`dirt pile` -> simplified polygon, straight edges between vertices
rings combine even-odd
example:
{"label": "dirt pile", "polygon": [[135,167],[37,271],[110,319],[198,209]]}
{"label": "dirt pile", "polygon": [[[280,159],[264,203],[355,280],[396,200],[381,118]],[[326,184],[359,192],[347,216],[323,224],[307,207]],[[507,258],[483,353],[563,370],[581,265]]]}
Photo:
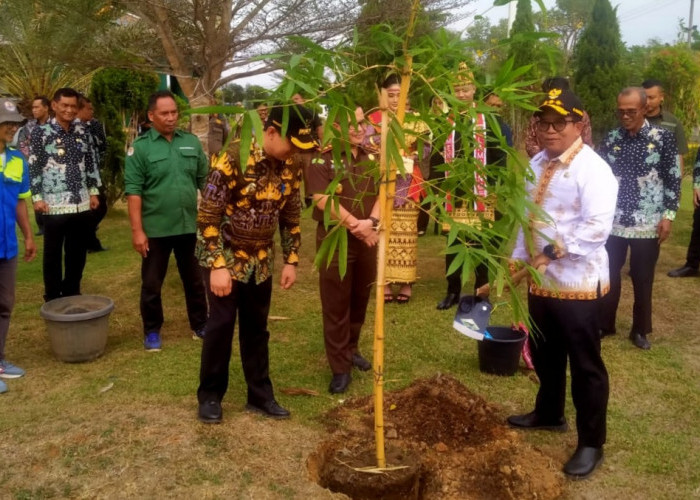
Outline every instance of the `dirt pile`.
{"label": "dirt pile", "polygon": [[[403,390],[385,394],[384,401],[388,467],[402,465],[419,469],[419,484],[414,489],[416,498],[428,500],[436,499],[555,499],[563,493],[563,477],[551,459],[524,442],[516,432],[506,427],[499,409],[471,392],[457,380],[449,376],[439,375],[432,378],[418,380]],[[328,413],[326,422],[333,434],[308,461],[310,471],[322,486],[329,486],[338,474],[356,476],[350,482],[357,484],[357,490],[346,492],[356,499],[387,498],[382,492],[374,496],[368,492],[363,476],[378,476],[355,470],[363,466],[371,466],[374,446],[374,417],[372,397],[348,401]],[[393,458],[407,463],[392,463]]]}

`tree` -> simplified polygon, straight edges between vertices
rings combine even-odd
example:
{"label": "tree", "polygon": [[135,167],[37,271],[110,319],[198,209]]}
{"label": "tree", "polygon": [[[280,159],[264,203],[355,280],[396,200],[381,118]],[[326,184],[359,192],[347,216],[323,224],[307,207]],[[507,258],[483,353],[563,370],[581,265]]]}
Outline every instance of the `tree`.
{"label": "tree", "polygon": [[665,96],[664,107],[671,109],[683,124],[686,130],[692,130],[698,122],[698,113],[697,104],[700,100],[700,54],[690,49],[684,43],[673,46],[660,47],[655,50],[644,74],[645,78],[652,78],[660,80],[664,84]]}
{"label": "tree", "polygon": [[590,21],[581,35],[574,52],[574,70],[575,90],[591,118],[594,140],[598,140],[608,130],[618,125],[613,113],[616,108],[616,97],[626,82],[626,72],[621,63],[623,50],[616,10],[612,8],[609,0],[595,0]]}
{"label": "tree", "polygon": [[509,55],[514,61],[514,65],[518,67],[531,64],[537,59],[536,48],[536,41],[526,35],[535,32],[535,26],[533,20],[533,14],[530,0],[517,0],[516,14],[512,28],[511,35],[511,41]]}
{"label": "tree", "polygon": [[[436,36],[459,38],[458,33],[440,30],[449,16],[450,23],[460,19],[466,12],[458,10],[474,0],[422,0],[414,13],[413,0],[363,0],[356,25],[356,38],[359,42],[353,49],[354,53],[353,58],[356,62],[368,68],[389,66],[400,56],[403,42],[408,31],[411,14],[415,13],[415,23],[411,27],[410,36],[417,38]],[[367,109],[376,106],[378,85],[386,75],[386,71],[370,70],[351,80],[347,89],[357,97],[359,103]],[[466,59],[466,53],[456,53],[449,56],[451,61]],[[427,53],[416,58],[417,63],[429,59],[432,55]],[[424,92],[419,86],[413,89],[413,95],[419,95]]]}
{"label": "tree", "polygon": [[557,0],[556,7],[545,12],[536,13],[534,17],[535,23],[541,31],[557,33],[559,36],[556,43],[562,52],[562,73],[566,74],[575,47],[581,33],[590,19],[593,3],[589,0]]}
{"label": "tree", "polygon": [[[144,31],[144,36],[160,42],[161,50],[153,54],[140,54],[160,70],[176,76],[192,107],[208,106],[214,102],[214,93],[216,89],[239,78],[268,72],[279,66],[279,61],[270,59],[256,59],[257,55],[274,50],[290,36],[307,36],[316,41],[326,41],[348,30],[356,18],[357,4],[349,0],[334,0],[330,3],[317,0],[258,0],[254,1],[236,0],[123,0],[117,3],[140,17],[137,22]],[[208,121],[205,115],[193,115],[192,129],[207,150]]]}
{"label": "tree", "polygon": [[99,71],[93,76],[90,96],[94,104],[97,118],[104,124],[107,138],[107,150],[105,156],[105,162],[100,173],[109,205],[111,205],[124,195],[124,165],[125,153],[133,141],[140,115],[146,108],[149,95],[158,89],[159,79],[156,74],[137,71],[110,68]]}
{"label": "tree", "polygon": [[107,33],[117,12],[111,9],[105,9],[105,0],[37,0],[30,2],[23,0],[6,0],[1,3],[3,16],[0,26],[0,63],[3,69],[0,79],[0,92],[20,98],[24,102],[31,101],[35,95],[44,95],[51,97],[57,88],[70,86],[84,91],[89,84],[92,71],[99,67],[105,60],[104,46]]}
{"label": "tree", "polygon": [[474,21],[466,30],[465,40],[470,48],[473,52],[473,58],[476,64],[480,67],[482,72],[487,75],[495,75],[508,57],[508,45],[507,40],[508,20],[504,18],[499,20],[498,24],[492,26],[488,18],[482,17]]}

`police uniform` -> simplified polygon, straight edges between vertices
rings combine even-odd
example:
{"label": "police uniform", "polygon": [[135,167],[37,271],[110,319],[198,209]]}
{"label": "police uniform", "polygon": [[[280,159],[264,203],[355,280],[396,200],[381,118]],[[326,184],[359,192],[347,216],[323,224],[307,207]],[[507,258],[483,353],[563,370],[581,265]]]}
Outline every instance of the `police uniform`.
{"label": "police uniform", "polygon": [[[329,266],[322,265],[319,270],[319,282],[323,319],[324,341],[327,358],[333,374],[346,374],[351,371],[353,354],[357,353],[359,336],[364,322],[372,285],[376,281],[377,248],[368,246],[348,231],[346,276],[340,277],[337,253]],[[333,193],[342,206],[353,216],[360,220],[369,218],[377,197],[377,189],[371,167],[376,164],[375,154],[359,146],[357,158],[348,157],[344,150],[340,155],[344,175]],[[315,194],[324,194],[336,177],[337,171],[332,152],[328,149],[312,160],[310,168],[306,170],[306,186],[309,192]],[[330,230],[325,227],[323,210],[316,207],[311,217],[318,222],[316,237],[318,250]],[[329,198],[328,203],[335,203]]]}

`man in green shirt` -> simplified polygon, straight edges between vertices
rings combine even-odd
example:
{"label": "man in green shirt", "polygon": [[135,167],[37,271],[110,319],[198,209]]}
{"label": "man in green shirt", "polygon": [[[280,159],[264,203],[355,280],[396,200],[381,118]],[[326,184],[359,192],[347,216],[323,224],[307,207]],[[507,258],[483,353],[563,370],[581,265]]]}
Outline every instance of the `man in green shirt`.
{"label": "man in green shirt", "polygon": [[145,338],[144,345],[147,351],[159,351],[161,347],[160,331],[163,323],[161,291],[171,253],[174,252],[180,277],[183,283],[190,326],[197,337],[203,338],[207,317],[206,294],[200,270],[194,255],[196,240],[197,190],[202,188],[208,171],[207,160],[200,143],[194,135],[177,129],[178,111],[174,96],[168,91],[158,91],[149,98],[148,115],[153,127],[137,139],[127,153],[125,179],[133,247],[142,257],[142,281],[140,305]]}
{"label": "man in green shirt", "polygon": [[683,171],[683,161],[684,155],[688,153],[687,141],[682,123],[672,114],[668,111],[663,109],[664,95],[664,91],[661,81],[654,79],[644,80],[642,86],[647,97],[645,117],[649,124],[659,126],[670,131],[674,134],[681,164],[681,171]]}

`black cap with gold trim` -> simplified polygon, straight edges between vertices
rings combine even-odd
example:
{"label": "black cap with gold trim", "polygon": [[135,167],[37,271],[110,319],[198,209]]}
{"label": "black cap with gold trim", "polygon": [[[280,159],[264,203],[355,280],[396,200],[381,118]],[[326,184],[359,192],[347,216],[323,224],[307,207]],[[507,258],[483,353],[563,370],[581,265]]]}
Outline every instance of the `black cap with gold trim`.
{"label": "black cap with gold trim", "polygon": [[[286,136],[295,147],[304,150],[308,150],[318,146],[317,142],[312,138],[311,122],[314,114],[308,109],[299,105],[293,105],[289,107],[289,118],[286,132]],[[268,117],[265,123],[266,128],[272,126],[281,132],[282,128],[284,110],[283,106],[275,106],[270,109]]]}
{"label": "black cap with gold trim", "polygon": [[583,107],[578,97],[571,91],[567,89],[557,88],[550,88],[544,101],[540,104],[538,114],[545,108],[551,109],[563,116],[572,116],[582,118],[584,114]]}

